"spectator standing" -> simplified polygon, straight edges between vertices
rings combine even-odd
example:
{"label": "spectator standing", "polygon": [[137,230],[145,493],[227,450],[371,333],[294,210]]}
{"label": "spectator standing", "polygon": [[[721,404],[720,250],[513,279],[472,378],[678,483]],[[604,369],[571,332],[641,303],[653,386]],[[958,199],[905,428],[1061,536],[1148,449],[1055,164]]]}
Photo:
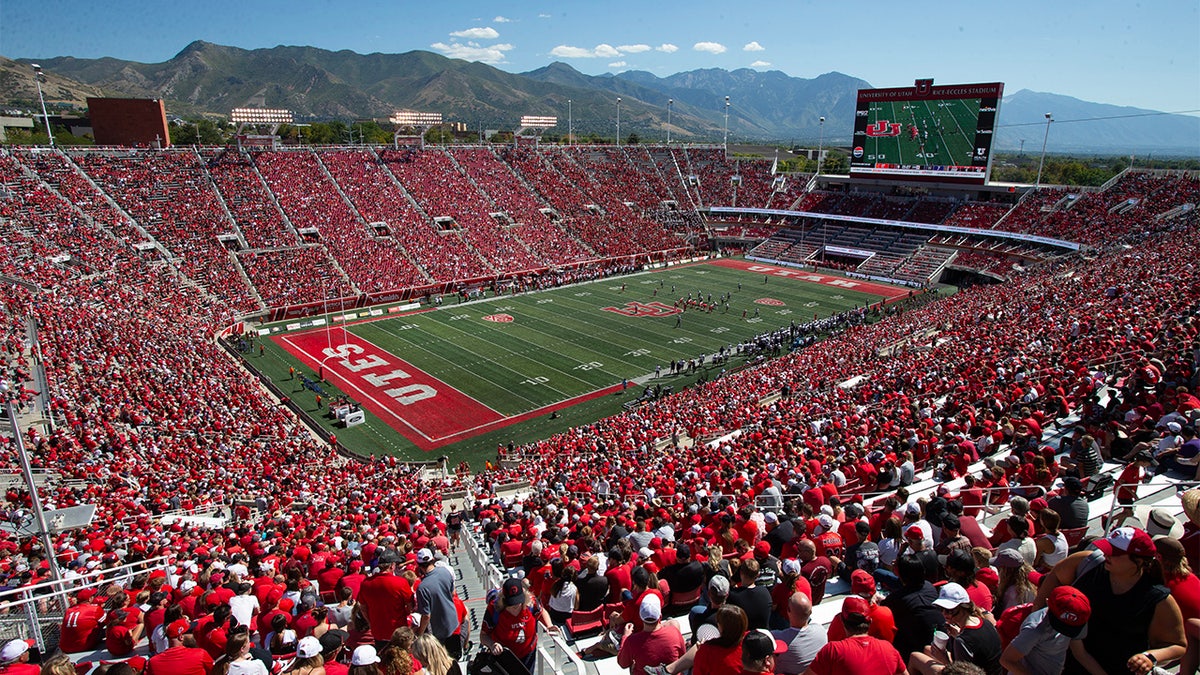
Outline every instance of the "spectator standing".
{"label": "spectator standing", "polygon": [[455,632],[459,625],[456,608],[453,600],[455,575],[449,567],[438,563],[431,548],[422,548],[417,551],[417,574],[421,578],[416,590],[416,610],[421,616],[421,621],[416,631],[418,635],[427,631],[432,633],[455,660],[462,656],[462,641],[460,636]]}
{"label": "spectator standing", "polygon": [[493,655],[499,655],[506,649],[510,651],[531,670],[536,653],[538,619],[527,603],[527,596],[522,580],[509,577],[503,584],[498,597],[488,604],[481,627],[480,638],[481,645],[490,650]]}
{"label": "spectator standing", "polygon": [[412,611],[414,596],[413,589],[407,579],[394,573],[396,563],[400,560],[399,552],[389,546],[378,553],[378,572],[363,582],[358,594],[358,602],[376,640],[376,649],[383,649],[395,629],[406,624],[407,618]]}

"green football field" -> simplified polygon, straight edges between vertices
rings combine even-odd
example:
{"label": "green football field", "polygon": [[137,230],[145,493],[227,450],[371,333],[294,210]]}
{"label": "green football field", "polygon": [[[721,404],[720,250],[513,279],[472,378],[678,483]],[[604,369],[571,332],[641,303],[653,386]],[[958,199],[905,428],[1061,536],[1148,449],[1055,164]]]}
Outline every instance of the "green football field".
{"label": "green football field", "polygon": [[922,166],[949,165],[968,166],[972,164],[980,99],[946,99],[939,100],[871,103],[869,110],[868,125],[882,122],[900,124],[900,134],[868,138],[864,143],[866,158],[873,162]]}
{"label": "green football field", "polygon": [[[257,366],[317,414],[347,446],[364,454],[393,454],[406,459],[424,459],[445,454],[454,462],[492,456],[498,443],[531,441],[618,412],[623,404],[640,395],[648,385],[681,388],[740,365],[740,359],[693,373],[671,374],[670,362],[706,356],[770,330],[906,294],[908,290],[733,260],[670,268],[545,291],[459,303],[449,296],[440,308],[339,323],[298,331],[272,333],[267,354]],[[320,371],[325,402],[343,394],[362,404],[368,415],[366,424],[342,430],[315,405],[315,394],[287,377],[289,365],[310,376]],[[704,303],[679,310],[689,297]]]}

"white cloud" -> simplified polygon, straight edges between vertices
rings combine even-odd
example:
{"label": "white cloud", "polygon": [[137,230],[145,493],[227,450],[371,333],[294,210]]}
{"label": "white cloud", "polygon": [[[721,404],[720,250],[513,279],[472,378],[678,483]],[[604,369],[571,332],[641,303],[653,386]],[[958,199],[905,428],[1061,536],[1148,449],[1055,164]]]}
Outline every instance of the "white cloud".
{"label": "white cloud", "polygon": [[551,15],[547,13],[542,13],[538,14],[538,19],[547,19],[551,18]]}
{"label": "white cloud", "polygon": [[632,45],[622,45],[615,47],[619,52],[627,54],[646,52],[652,50],[651,46],[644,44],[634,44]]}
{"label": "white cloud", "polygon": [[771,66],[771,63],[766,61],[761,60],[757,60],[750,64],[750,67],[755,68],[760,68],[767,67]]}
{"label": "white cloud", "polygon": [[610,45],[602,43],[591,49],[562,45],[554,47],[549,53],[553,56],[563,58],[610,58],[619,57],[623,54],[617,49]]}
{"label": "white cloud", "polygon": [[460,59],[485,63],[493,65],[505,62],[505,52],[514,49],[514,45],[503,43],[484,47],[474,43],[463,44],[455,41],[448,44],[439,42],[431,44],[431,48],[440,52],[450,58]]}
{"label": "white cloud", "polygon": [[627,66],[627,62],[622,60],[623,61],[618,61],[607,64],[609,68],[619,68]]}
{"label": "white cloud", "polygon": [[450,36],[459,38],[470,39],[495,39],[499,37],[499,33],[494,29],[490,27],[477,27],[459,31],[451,32]]}
{"label": "white cloud", "polygon": [[678,51],[679,47],[673,44],[669,43],[665,43],[655,48],[657,52],[658,51],[666,53],[673,53]]}
{"label": "white cloud", "polygon": [[721,54],[728,50],[724,45],[714,42],[705,42],[698,42],[693,45],[693,49],[696,51],[707,52],[714,54]]}
{"label": "white cloud", "polygon": [[503,16],[497,16],[491,21],[494,23],[508,23],[513,21],[513,20]]}
{"label": "white cloud", "polygon": [[756,52],[763,51],[766,49],[756,41],[751,41],[744,46],[742,50],[749,52]]}

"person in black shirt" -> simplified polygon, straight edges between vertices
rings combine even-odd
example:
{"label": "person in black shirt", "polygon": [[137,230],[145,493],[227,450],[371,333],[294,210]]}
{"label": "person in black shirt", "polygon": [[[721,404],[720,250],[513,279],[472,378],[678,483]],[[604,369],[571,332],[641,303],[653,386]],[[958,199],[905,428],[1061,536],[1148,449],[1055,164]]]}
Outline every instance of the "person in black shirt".
{"label": "person in black shirt", "polygon": [[755,581],[759,574],[760,569],[758,561],[752,558],[741,563],[738,571],[739,585],[731,590],[728,603],[739,607],[744,610],[751,630],[761,628],[767,630],[772,607],[772,597],[768,588],[756,585]]}
{"label": "person in black shirt", "polygon": [[686,543],[681,543],[676,546],[677,556],[677,562],[667,567],[660,573],[660,577],[666,581],[671,591],[672,595],[688,593],[697,590],[706,580],[703,564],[691,559],[690,548]]}
{"label": "person in black shirt", "polygon": [[[784,545],[790,541],[794,536],[794,528],[791,519],[786,518],[781,520],[771,512],[766,515],[766,521],[768,530],[763,539],[769,543],[771,550],[771,555],[777,558],[780,556]],[[774,525],[771,523],[773,517],[776,521]]]}
{"label": "person in black shirt", "polygon": [[915,652],[920,652],[932,642],[934,630],[944,627],[945,621],[942,612],[932,604],[938,597],[938,592],[925,577],[925,568],[920,559],[910,554],[899,556],[896,564],[901,585],[901,589],[889,595],[881,604],[891,609],[897,630],[893,644],[906,661]]}
{"label": "person in black shirt", "polygon": [[593,555],[586,561],[586,576],[582,576],[575,581],[578,589],[578,611],[590,611],[603,604],[609,593],[609,581],[603,574],[598,574],[599,562],[598,556]]}

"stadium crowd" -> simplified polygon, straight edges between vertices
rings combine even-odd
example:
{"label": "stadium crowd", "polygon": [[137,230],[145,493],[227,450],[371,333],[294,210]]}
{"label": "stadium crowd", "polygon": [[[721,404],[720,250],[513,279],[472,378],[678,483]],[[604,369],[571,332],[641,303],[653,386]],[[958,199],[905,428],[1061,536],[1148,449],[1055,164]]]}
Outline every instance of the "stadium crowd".
{"label": "stadium crowd", "polygon": [[[533,652],[536,623],[563,626],[576,609],[603,609],[605,637],[595,651],[656,672],[935,672],[968,661],[988,672],[1121,672],[1179,660],[1194,672],[1200,641],[1200,492],[1183,496],[1189,523],[1118,527],[1087,552],[1068,555],[1064,531],[1079,528],[1079,505],[1105,459],[1195,476],[1200,292],[1194,224],[1090,208],[1088,217],[1118,220],[1103,255],[1045,264],[1003,285],[972,288],[928,305],[894,311],[877,323],[844,325],[827,341],[531,445],[511,449],[492,469],[429,485],[415,468],[389,459],[349,460],[318,441],[210,340],[234,313],[256,306],[217,238],[228,225],[199,155],[164,153],[144,162],[100,154],[71,156],[116,203],[173,254],[174,269],[117,244],[118,227],[132,227],[102,198],[70,203],[21,174],[18,156],[3,155],[5,234],[0,259],[5,275],[40,286],[3,285],[3,354],[8,388],[29,404],[31,375],[23,366],[26,317],[36,322],[54,429],[29,428],[24,438],[35,467],[63,475],[41,494],[47,508],[99,504],[92,527],[57,535],[49,552],[37,540],[6,535],[0,546],[0,573],[9,589],[45,582],[52,554],[73,583],[84,577],[106,582],[76,593],[62,623],[59,647],[123,660],[145,639],[150,658],[101,667],[154,673],[223,672],[440,672],[468,638],[526,660]],[[378,171],[304,153],[258,153],[255,164],[293,226],[316,229],[352,281],[363,291],[422,277],[412,258],[369,237],[333,182]],[[435,200],[450,199],[473,247],[503,270],[536,263],[532,250],[497,227],[474,186],[430,179],[458,174],[449,154],[383,155],[382,160],[427,213]],[[460,529],[476,527],[493,543],[497,563],[525,574],[500,586],[472,636],[444,562]],[[543,196],[549,184],[570,183],[580,196],[607,192],[576,157],[561,153],[510,163]],[[1194,197],[1197,181],[1133,179],[1116,200],[1166,210]],[[609,250],[658,251],[668,238],[611,194],[595,202],[631,221]],[[161,515],[205,507],[228,513],[228,525],[164,524]],[[810,621],[836,577],[850,586],[828,628]],[[126,576],[104,571],[163,555],[171,562],[164,571]],[[470,513],[443,513],[442,492],[465,488],[475,501]],[[0,651],[0,672],[18,672],[30,653],[14,641]],[[1007,503],[1014,513],[989,536],[978,525],[983,510]],[[593,238],[611,224],[566,201],[567,231],[594,217]],[[534,484],[527,498],[495,499],[497,486],[525,478]],[[918,474],[931,474],[946,487],[918,500],[908,493]],[[670,608],[687,611],[691,648],[663,616]],[[1046,444],[1050,429],[1069,418],[1079,421],[1059,448]],[[28,497],[15,488],[6,495],[10,510],[28,506]],[[1141,478],[1135,470],[1115,487],[1127,490]],[[74,172],[50,160],[40,171]],[[197,294],[179,275],[204,285]]]}

